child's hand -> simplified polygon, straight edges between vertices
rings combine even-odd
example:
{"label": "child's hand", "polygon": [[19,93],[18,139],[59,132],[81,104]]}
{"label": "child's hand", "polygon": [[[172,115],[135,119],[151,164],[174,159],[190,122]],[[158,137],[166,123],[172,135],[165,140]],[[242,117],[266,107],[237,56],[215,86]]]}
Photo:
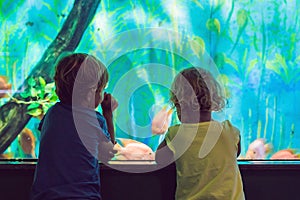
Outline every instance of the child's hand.
{"label": "child's hand", "polygon": [[102,141],[101,143],[100,141],[99,148],[99,155],[98,159],[103,163],[106,163],[112,159],[117,152],[117,151],[113,149],[114,145],[110,142],[106,141]]}
{"label": "child's hand", "polygon": [[105,92],[104,95],[103,100],[101,104],[101,105],[103,112],[111,111],[112,112],[118,107],[118,103],[114,97],[110,94]]}

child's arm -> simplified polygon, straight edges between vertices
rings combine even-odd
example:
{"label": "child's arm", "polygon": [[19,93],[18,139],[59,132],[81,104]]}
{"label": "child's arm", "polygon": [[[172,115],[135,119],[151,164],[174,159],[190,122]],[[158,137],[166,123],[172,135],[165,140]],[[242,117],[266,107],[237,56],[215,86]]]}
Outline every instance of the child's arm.
{"label": "child's arm", "polygon": [[163,140],[159,146],[157,150],[155,155],[155,159],[158,164],[167,165],[173,162],[174,161],[174,157],[173,153],[167,145],[167,144],[165,140]]}
{"label": "child's arm", "polygon": [[108,131],[110,135],[112,143],[115,144],[115,134],[113,120],[113,111],[117,108],[118,104],[116,100],[114,99],[112,95],[108,93],[104,93],[104,97],[102,102],[101,105],[103,113],[103,115],[106,120]]}

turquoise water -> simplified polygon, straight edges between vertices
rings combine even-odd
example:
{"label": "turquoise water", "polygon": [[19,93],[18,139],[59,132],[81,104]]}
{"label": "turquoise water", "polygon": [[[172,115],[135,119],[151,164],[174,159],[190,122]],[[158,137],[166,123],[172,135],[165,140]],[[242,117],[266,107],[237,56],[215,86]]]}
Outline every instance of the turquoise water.
{"label": "turquoise water", "polygon": [[[142,1],[102,0],[86,29],[80,31],[84,33],[74,51],[90,53],[97,56],[107,65],[110,75],[110,80],[107,90],[116,97],[120,105],[115,114],[116,133],[118,137],[132,138],[147,143],[154,151],[163,136],[152,136],[150,124],[156,111],[169,104],[169,88],[174,77],[180,70],[196,64],[209,69],[222,84],[229,103],[223,113],[215,115],[217,119],[229,119],[240,129],[242,145],[242,158],[246,154],[249,144],[258,138],[265,138],[267,143],[271,143],[275,152],[284,149],[293,149],[300,154],[300,108],[299,104],[300,92],[300,1],[295,0],[285,1],[270,0],[266,1],[256,0],[241,0],[235,1],[223,0],[197,1],[162,0]],[[9,91],[11,95],[24,92],[22,88],[34,68],[42,59],[45,52],[62,28],[73,7],[74,1],[68,0],[50,0],[46,1],[28,0],[0,0],[1,31],[0,36],[0,75],[5,77],[12,86]],[[18,137],[12,136],[10,142],[2,142],[1,146],[8,146],[5,151],[15,157],[21,156]],[[36,139],[36,152],[38,152],[39,133],[36,129],[39,120],[33,117],[26,125],[33,133]],[[5,105],[11,98],[5,97],[1,99],[0,105]],[[172,124],[179,122],[174,112]],[[53,67],[49,68],[46,74],[53,75]],[[0,127],[2,132],[5,123],[1,122]],[[47,77],[43,77],[49,83],[53,81]],[[83,12],[90,12],[88,8]]]}

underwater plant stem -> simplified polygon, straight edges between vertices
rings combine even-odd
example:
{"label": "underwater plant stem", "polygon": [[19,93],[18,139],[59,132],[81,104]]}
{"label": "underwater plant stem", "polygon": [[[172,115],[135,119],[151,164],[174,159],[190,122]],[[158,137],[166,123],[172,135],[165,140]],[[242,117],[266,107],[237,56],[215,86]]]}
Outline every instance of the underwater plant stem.
{"label": "underwater plant stem", "polygon": [[265,63],[266,55],[266,53],[267,39],[265,26],[264,19],[262,16],[262,37],[263,35],[262,40],[262,62]]}
{"label": "underwater plant stem", "polygon": [[231,19],[234,9],[235,6],[234,1],[235,0],[232,0],[231,5],[231,7],[227,18],[224,27],[221,32],[216,39],[214,46],[215,53],[216,52],[218,52],[218,49],[220,37],[221,36],[228,31],[229,23]]}
{"label": "underwater plant stem", "polygon": [[[29,41],[28,40],[28,36],[26,39],[25,46],[24,55],[27,59],[28,45]],[[27,71],[29,71],[28,68],[29,67],[23,67],[22,75],[23,77],[27,77],[29,72]],[[27,62],[26,63],[27,65]]]}
{"label": "underwater plant stem", "polygon": [[281,115],[280,118],[280,126],[279,130],[280,128],[279,132],[280,136],[279,139],[280,137],[279,145],[277,150],[282,149],[283,145],[284,135],[284,121],[285,123],[284,118],[285,117]]}
{"label": "underwater plant stem", "polygon": [[[261,65],[261,73],[259,82],[259,86],[257,96],[257,102],[260,102],[261,98],[261,96],[263,85],[263,81],[265,76],[266,62],[266,45],[266,37],[264,21],[262,18],[262,31],[263,37],[262,48]],[[257,103],[256,105],[257,115],[258,120],[259,118],[260,110],[259,103]]]}
{"label": "underwater plant stem", "polygon": [[13,81],[12,79],[13,84],[12,88],[14,89],[17,88],[17,77],[16,79],[17,75],[16,69],[17,67],[16,68],[17,61],[15,61],[12,66],[13,70],[12,68],[12,77]]}
{"label": "underwater plant stem", "polygon": [[249,116],[248,121],[248,137],[249,145],[252,140],[252,128],[251,124],[252,112],[251,108],[249,108],[248,113],[248,118]]}
{"label": "underwater plant stem", "polygon": [[[241,138],[246,138],[244,137],[243,136],[245,132],[245,119],[243,116],[241,119]],[[246,147],[246,143],[244,139],[241,140],[241,145],[242,147]],[[246,152],[245,148],[240,149],[243,151],[241,153],[243,156]],[[250,143],[249,140],[248,142],[247,140],[247,147]]]}
{"label": "underwater plant stem", "polygon": [[261,138],[261,128],[262,124],[261,120],[258,120],[257,129],[257,138]]}
{"label": "underwater plant stem", "polygon": [[233,13],[235,5],[234,2],[234,0],[232,0],[231,4],[231,8],[229,12],[228,17],[226,21],[226,25],[225,26],[227,27],[224,28],[224,32],[229,30],[227,28],[228,26]]}
{"label": "underwater plant stem", "polygon": [[268,104],[269,100],[269,95],[266,99],[266,105],[265,118],[264,133],[263,138],[266,138],[267,132],[268,123],[269,119],[269,110],[268,106],[269,102]]}
{"label": "underwater plant stem", "polygon": [[[93,18],[100,3],[100,0],[75,0],[72,8],[61,29],[56,37],[46,50],[41,59],[32,70],[29,77],[36,77],[41,76],[48,82],[52,81],[53,73],[54,75],[55,64],[63,52],[71,52],[76,49],[87,27]],[[17,104],[14,100],[10,100],[0,107],[0,153],[4,152],[5,150],[17,136],[29,121],[31,117],[27,112],[27,104]],[[19,93],[14,93],[13,98],[22,99]],[[27,78],[22,85],[24,89],[28,88]]]}
{"label": "underwater plant stem", "polygon": [[7,94],[11,100],[12,101],[13,101],[19,104],[29,104],[27,105],[34,103],[38,103],[43,104],[41,103],[46,103],[50,102],[50,99],[46,97],[45,99],[40,99],[28,101],[21,100],[14,97],[9,94]]}
{"label": "underwater plant stem", "polygon": [[274,99],[273,114],[272,130],[271,135],[272,133],[271,137],[271,141],[272,145],[274,143],[275,131],[276,119],[277,105],[277,99],[275,95]]}
{"label": "underwater plant stem", "polygon": [[235,42],[229,54],[229,56],[230,58],[235,49],[239,41],[244,29],[242,29],[238,31],[238,34]]}
{"label": "underwater plant stem", "polygon": [[[213,59],[214,55],[213,50],[215,50],[211,47],[213,47],[212,35],[212,31],[209,31],[209,45],[210,51],[209,49],[210,57],[212,57]],[[213,17],[213,5],[211,5],[210,12],[210,19],[214,18]]]}
{"label": "underwater plant stem", "polygon": [[292,123],[291,128],[290,139],[289,143],[288,148],[292,148],[293,141],[294,137],[295,129],[295,125],[296,124]]}
{"label": "underwater plant stem", "polygon": [[5,48],[5,66],[6,72],[5,72],[8,77],[9,77],[9,68],[10,70],[9,65],[9,55],[10,57],[9,52],[9,35],[8,37],[9,33],[8,35],[6,30],[5,32],[5,42],[4,46],[5,44],[4,50]]}

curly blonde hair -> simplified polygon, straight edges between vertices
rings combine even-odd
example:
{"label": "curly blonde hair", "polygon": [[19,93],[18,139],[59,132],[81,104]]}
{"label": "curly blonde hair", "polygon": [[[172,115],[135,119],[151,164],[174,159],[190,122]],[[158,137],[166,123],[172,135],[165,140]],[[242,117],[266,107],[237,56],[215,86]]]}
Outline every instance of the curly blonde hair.
{"label": "curly blonde hair", "polygon": [[224,97],[222,93],[221,87],[218,83],[214,78],[210,72],[202,68],[195,67],[191,67],[183,70],[176,76],[171,87],[170,96],[170,101],[177,107],[188,107],[194,110],[205,111],[221,111],[224,107],[226,102]]}
{"label": "curly blonde hair", "polygon": [[92,90],[98,90],[104,88],[108,81],[108,73],[106,67],[94,56],[83,53],[70,53],[72,54],[65,55],[61,58],[56,66],[56,70],[54,78],[56,86],[56,92],[61,102],[68,104],[72,104],[72,99],[74,103],[73,91],[75,84],[77,90],[83,98],[82,99],[86,98],[87,94]]}

